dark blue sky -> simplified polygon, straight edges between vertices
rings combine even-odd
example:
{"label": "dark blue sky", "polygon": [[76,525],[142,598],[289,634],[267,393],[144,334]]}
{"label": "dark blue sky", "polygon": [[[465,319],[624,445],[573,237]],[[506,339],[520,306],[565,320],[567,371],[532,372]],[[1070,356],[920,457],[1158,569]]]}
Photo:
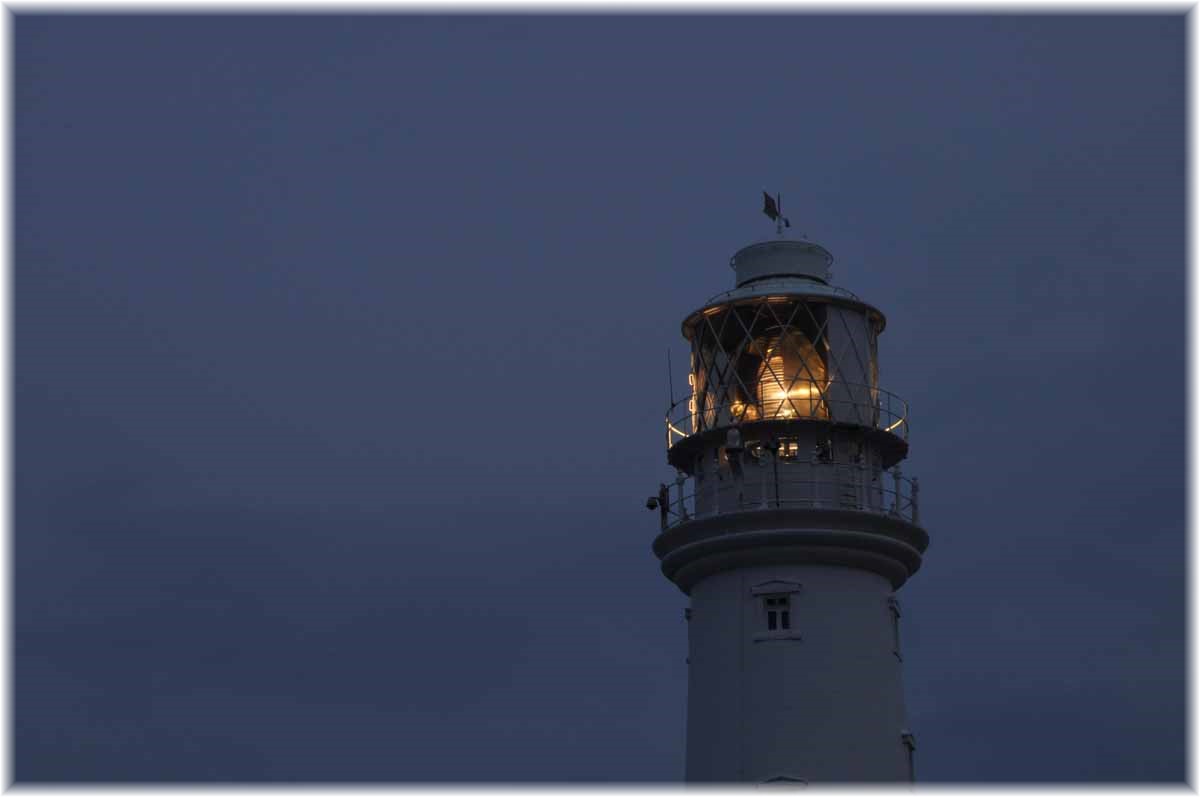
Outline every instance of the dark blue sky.
{"label": "dark blue sky", "polygon": [[665,348],[672,346],[683,383],[682,317],[733,282],[728,256],[772,231],[759,212],[760,190],[780,191],[795,227],[835,253],[834,280],[885,311],[880,384],[911,401],[911,460],[932,542],[923,570],[903,589],[906,686],[922,781],[1176,781],[1184,779],[1185,18],[1181,16],[336,17],[16,16],[14,26],[15,774],[18,780],[669,781],[682,778],[686,679],[685,598],[661,576],[650,546],[657,520],[642,504],[664,474]]}

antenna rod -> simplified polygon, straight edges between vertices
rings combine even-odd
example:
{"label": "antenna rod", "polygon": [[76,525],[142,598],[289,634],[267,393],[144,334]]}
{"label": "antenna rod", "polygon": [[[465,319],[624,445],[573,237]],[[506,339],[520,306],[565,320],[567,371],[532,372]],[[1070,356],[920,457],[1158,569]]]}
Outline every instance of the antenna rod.
{"label": "antenna rod", "polygon": [[668,411],[669,413],[674,403],[673,379],[671,362],[670,346],[667,350],[668,368],[668,380],[669,386]]}

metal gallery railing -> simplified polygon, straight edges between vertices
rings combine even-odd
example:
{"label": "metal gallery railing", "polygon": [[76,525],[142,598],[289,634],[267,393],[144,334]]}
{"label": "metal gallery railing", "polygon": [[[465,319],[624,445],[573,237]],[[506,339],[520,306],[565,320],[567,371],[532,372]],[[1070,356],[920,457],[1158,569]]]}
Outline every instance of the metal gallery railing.
{"label": "metal gallery railing", "polygon": [[738,512],[787,508],[830,509],[853,510],[898,518],[919,525],[919,480],[904,478],[898,465],[886,471],[864,465],[816,462],[776,462],[768,455],[758,462],[750,461],[741,466],[741,477],[728,470],[699,479],[681,473],[666,489],[666,502],[662,502],[663,492],[655,503],[660,512],[661,528],[665,530],[688,520]]}
{"label": "metal gallery railing", "polygon": [[814,382],[803,397],[787,396],[749,402],[738,400],[714,402],[705,397],[702,404],[694,395],[675,401],[666,415],[666,439],[668,449],[683,438],[705,431],[753,421],[800,419],[808,418],[860,425],[892,433],[903,439],[908,440],[908,403],[888,391],[866,385],[833,382],[822,386]]}

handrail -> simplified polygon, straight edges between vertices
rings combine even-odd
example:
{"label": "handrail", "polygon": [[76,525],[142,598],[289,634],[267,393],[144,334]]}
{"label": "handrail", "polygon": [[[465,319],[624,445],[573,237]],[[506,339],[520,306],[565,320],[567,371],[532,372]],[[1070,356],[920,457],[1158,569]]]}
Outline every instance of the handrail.
{"label": "handrail", "polygon": [[668,489],[668,502],[659,505],[663,532],[687,520],[731,513],[787,508],[852,510],[896,518],[919,525],[918,480],[903,477],[898,466],[888,471],[857,464],[814,462],[790,462],[768,463],[769,455],[765,455],[762,463],[745,462],[741,479],[727,469],[701,479],[681,474]]}
{"label": "handrail", "polygon": [[[728,401],[705,408],[696,407],[694,395],[673,402],[666,415],[668,449],[683,438],[705,431],[751,421],[803,418],[808,418],[861,425],[892,433],[907,441],[908,436],[908,403],[888,391],[871,386],[831,381],[812,398],[788,398],[749,402]],[[870,397],[864,400],[854,396]]]}

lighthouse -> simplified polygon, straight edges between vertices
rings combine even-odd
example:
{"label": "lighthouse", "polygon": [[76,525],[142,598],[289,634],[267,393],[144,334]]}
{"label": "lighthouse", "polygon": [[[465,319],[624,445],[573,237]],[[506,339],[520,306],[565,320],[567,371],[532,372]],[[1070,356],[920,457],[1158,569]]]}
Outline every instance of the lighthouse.
{"label": "lighthouse", "polygon": [[658,510],[660,528],[652,546],[664,573],[688,598],[686,779],[691,782],[746,782],[762,784],[902,783],[914,780],[915,739],[906,722],[902,685],[901,606],[895,594],[920,566],[929,537],[920,525],[918,482],[901,472],[910,445],[907,403],[880,387],[877,339],[886,326],[883,312],[831,281],[832,255],[816,242],[780,238],[746,246],[731,257],[736,287],[712,298],[684,319],[681,330],[690,348],[686,397],[672,404],[666,416],[666,456],[676,473],[647,504]]}

